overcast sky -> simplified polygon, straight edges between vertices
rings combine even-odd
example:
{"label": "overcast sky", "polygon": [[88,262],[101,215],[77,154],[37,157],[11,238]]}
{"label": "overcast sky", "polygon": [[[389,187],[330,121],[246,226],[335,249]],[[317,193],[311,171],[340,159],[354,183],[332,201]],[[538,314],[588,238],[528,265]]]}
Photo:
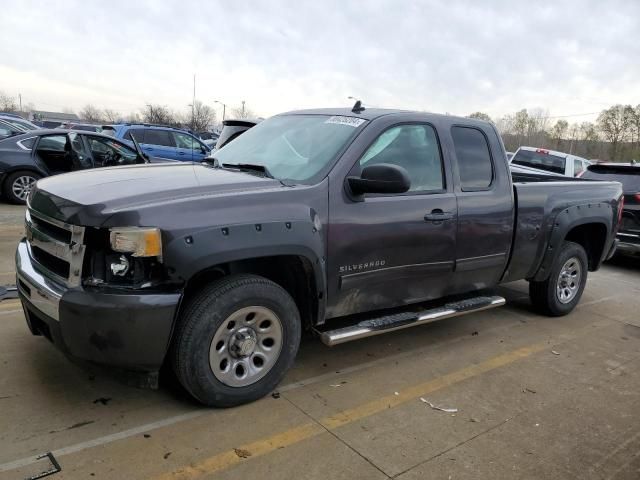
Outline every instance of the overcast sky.
{"label": "overcast sky", "polygon": [[12,95],[22,94],[23,103],[31,102],[43,110],[79,109],[88,103],[126,113],[137,111],[147,103],[159,103],[183,111],[191,101],[193,73],[196,77],[196,97],[210,105],[215,98],[236,107],[244,100],[253,111],[264,116],[296,108],[348,105],[347,96],[357,96],[367,105],[406,108],[464,115],[479,110],[496,117],[521,108],[545,107],[553,116],[596,112],[613,103],[640,104],[640,1],[457,1],[365,0],[161,1],[3,1],[0,11],[0,90]]}

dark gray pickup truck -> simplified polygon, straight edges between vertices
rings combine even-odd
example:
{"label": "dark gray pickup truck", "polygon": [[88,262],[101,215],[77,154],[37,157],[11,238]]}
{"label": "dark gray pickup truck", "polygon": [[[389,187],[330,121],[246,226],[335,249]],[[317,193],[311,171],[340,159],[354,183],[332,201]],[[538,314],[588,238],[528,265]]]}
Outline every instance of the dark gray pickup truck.
{"label": "dark gray pickup truck", "polygon": [[620,218],[620,183],[560,180],[510,172],[503,145],[493,125],[473,119],[403,111],[354,108],[290,112],[267,119],[216,153],[212,164],[139,165],[73,173],[40,180],[29,196],[25,235],[16,252],[18,288],[31,333],[44,336],[70,356],[145,374],[152,384],[162,364],[169,363],[184,388],[206,405],[229,406],[257,399],[274,389],[294,361],[303,329],[315,330],[325,344],[331,345],[502,305],[504,300],[485,291],[503,282],[528,279],[533,306],[548,315],[567,315],[579,301],[588,276],[615,250],[614,240]]}

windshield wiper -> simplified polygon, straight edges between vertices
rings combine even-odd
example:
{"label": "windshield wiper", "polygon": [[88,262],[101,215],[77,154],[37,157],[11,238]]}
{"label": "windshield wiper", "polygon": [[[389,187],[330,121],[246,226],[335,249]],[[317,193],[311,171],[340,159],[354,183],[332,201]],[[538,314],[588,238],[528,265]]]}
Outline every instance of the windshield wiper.
{"label": "windshield wiper", "polygon": [[262,165],[245,163],[231,164],[227,163],[223,163],[220,165],[224,168],[229,168],[236,169],[250,173],[250,172],[254,172],[262,174],[262,176],[273,179],[274,177],[271,173],[266,166]]}

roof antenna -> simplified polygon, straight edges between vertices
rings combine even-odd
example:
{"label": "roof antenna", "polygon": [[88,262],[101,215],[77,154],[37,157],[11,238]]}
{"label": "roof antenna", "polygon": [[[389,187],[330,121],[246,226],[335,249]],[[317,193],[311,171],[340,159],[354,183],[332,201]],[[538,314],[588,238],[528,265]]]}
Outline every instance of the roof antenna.
{"label": "roof antenna", "polygon": [[354,113],[360,113],[364,111],[365,109],[365,108],[360,100],[356,100],[356,101],[351,111]]}

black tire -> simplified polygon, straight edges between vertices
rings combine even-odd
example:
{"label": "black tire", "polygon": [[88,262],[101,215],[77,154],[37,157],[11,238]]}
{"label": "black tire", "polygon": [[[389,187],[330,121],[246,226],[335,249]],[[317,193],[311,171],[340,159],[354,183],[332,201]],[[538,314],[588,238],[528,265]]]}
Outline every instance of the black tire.
{"label": "black tire", "polygon": [[[571,312],[579,302],[585,287],[587,279],[588,267],[588,262],[587,255],[583,247],[577,243],[566,241],[562,245],[553,265],[549,276],[546,280],[537,282],[535,281],[530,281],[529,286],[529,292],[531,301],[533,305],[539,312],[549,316],[562,316]],[[575,289],[571,297],[562,302],[558,291],[561,273],[564,267],[572,258],[579,264],[580,272],[579,280],[575,282]],[[571,280],[569,280],[569,284],[564,290],[571,291]]]}
{"label": "black tire", "polygon": [[24,179],[29,179],[34,182],[43,177],[42,176],[32,171],[24,170],[26,171],[20,171],[14,172],[7,176],[2,187],[2,192],[5,199],[9,202],[15,204],[26,204],[26,195],[23,199],[15,193],[14,188],[14,184],[16,184]]}
{"label": "black tire", "polygon": [[[234,275],[219,280],[205,287],[186,302],[179,317],[171,349],[172,364],[178,380],[193,397],[205,405],[219,407],[231,407],[256,400],[272,392],[292,365],[298,350],[301,334],[301,324],[299,312],[293,299],[282,287],[267,279],[253,275]],[[210,351],[214,337],[227,328],[233,315],[248,308],[261,308],[275,314],[280,325],[279,353],[271,354],[272,362],[269,370],[253,383],[245,386],[231,386],[222,382],[214,373],[210,360]],[[230,355],[232,348],[225,339],[225,347]],[[241,357],[250,362],[252,357]]]}

